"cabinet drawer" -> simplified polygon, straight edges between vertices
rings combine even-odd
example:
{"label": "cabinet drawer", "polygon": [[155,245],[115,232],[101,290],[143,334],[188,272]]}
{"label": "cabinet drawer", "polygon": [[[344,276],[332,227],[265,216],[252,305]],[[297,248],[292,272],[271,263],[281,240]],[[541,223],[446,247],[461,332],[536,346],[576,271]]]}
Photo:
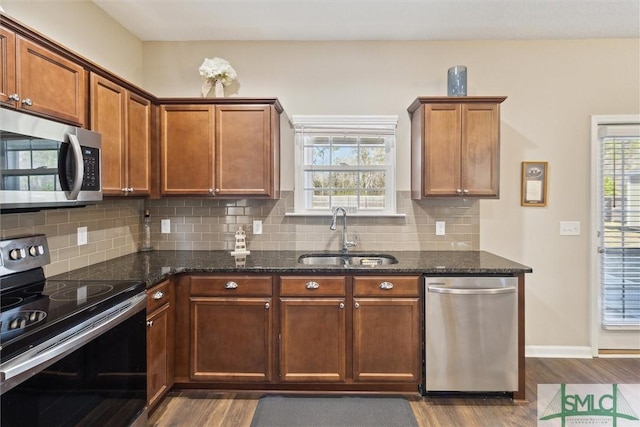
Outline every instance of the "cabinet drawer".
{"label": "cabinet drawer", "polygon": [[304,276],[291,276],[289,277],[281,277],[281,296],[345,296],[345,276],[312,277]]}
{"label": "cabinet drawer", "polygon": [[272,276],[193,276],[191,279],[191,295],[212,296],[272,296]]}
{"label": "cabinet drawer", "polygon": [[419,296],[419,290],[420,280],[419,276],[356,276],[354,279],[354,296],[362,297],[363,296]]}
{"label": "cabinet drawer", "polygon": [[149,314],[163,305],[170,302],[171,298],[171,290],[170,281],[167,280],[155,286],[147,291],[147,313]]}

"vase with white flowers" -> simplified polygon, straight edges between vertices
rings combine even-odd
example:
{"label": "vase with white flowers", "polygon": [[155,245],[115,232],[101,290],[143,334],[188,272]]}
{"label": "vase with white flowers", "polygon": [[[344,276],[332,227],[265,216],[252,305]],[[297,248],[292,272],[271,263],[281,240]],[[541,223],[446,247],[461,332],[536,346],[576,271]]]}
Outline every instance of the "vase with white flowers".
{"label": "vase with white flowers", "polygon": [[237,73],[226,59],[215,57],[211,59],[207,58],[206,57],[199,69],[200,75],[206,79],[201,88],[203,97],[206,97],[212,87],[216,88],[214,92],[216,97],[224,97],[224,90],[223,86],[227,86],[231,84],[231,82],[237,78]]}

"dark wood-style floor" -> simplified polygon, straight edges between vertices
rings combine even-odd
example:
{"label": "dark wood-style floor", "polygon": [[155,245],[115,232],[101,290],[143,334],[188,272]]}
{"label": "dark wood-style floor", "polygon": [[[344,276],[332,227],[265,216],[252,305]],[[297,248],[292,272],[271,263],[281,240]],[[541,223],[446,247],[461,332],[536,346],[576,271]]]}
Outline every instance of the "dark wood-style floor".
{"label": "dark wood-style floor", "polygon": [[[533,426],[537,424],[537,384],[626,383],[640,383],[640,358],[553,359],[549,358],[528,358],[526,362],[526,401],[518,402],[503,398],[483,397],[464,398],[460,397],[421,397],[418,393],[407,396],[420,427],[468,427]],[[262,394],[252,393],[224,393],[202,390],[178,390],[171,392],[151,415],[149,421],[149,426],[174,426],[249,427],[259,398]]]}

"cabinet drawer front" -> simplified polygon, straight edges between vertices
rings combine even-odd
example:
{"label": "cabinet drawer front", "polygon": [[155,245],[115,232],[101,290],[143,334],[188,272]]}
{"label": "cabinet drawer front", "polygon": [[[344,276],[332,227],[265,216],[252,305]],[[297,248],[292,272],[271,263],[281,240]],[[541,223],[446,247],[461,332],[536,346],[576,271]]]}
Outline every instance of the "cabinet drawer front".
{"label": "cabinet drawer front", "polygon": [[314,277],[304,276],[281,277],[281,296],[345,296],[345,276]]}
{"label": "cabinet drawer front", "polygon": [[148,290],[147,291],[147,312],[150,313],[159,308],[163,305],[170,302],[171,298],[171,287],[169,281],[165,281],[161,283]]}
{"label": "cabinet drawer front", "polygon": [[356,276],[354,279],[354,296],[418,296],[420,280],[419,276]]}
{"label": "cabinet drawer front", "polygon": [[272,276],[195,276],[191,278],[191,295],[214,296],[272,296]]}

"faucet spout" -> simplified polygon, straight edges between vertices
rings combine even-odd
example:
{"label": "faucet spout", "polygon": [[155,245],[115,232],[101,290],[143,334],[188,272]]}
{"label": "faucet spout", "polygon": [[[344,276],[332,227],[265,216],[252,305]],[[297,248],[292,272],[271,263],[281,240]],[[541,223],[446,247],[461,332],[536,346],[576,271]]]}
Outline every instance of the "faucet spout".
{"label": "faucet spout", "polygon": [[349,241],[347,231],[347,210],[343,207],[336,207],[333,211],[333,216],[330,225],[330,230],[336,230],[337,214],[342,211],[343,221],[343,225],[342,246],[341,251],[345,253],[348,252],[348,249],[357,245],[357,241]]}

